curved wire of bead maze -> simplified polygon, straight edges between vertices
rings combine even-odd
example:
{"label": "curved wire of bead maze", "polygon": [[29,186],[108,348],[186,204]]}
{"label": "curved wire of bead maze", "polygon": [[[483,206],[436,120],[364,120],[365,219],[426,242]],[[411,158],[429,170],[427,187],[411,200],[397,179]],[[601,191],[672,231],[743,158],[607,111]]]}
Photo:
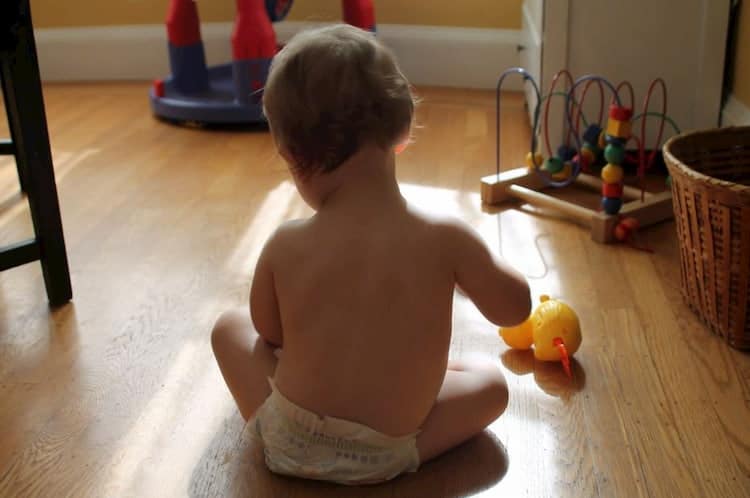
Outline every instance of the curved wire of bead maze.
{"label": "curved wire of bead maze", "polygon": [[[623,204],[618,214],[609,214],[584,207],[574,203],[553,197],[541,191],[547,187],[565,187],[573,183],[595,190],[602,189],[602,180],[584,172],[580,159],[572,168],[571,174],[565,179],[555,179],[539,165],[533,153],[537,150],[537,142],[541,105],[544,100],[537,84],[528,71],[517,66],[502,72],[496,87],[496,174],[481,178],[481,197],[484,204],[497,205],[515,197],[533,205],[554,210],[578,223],[589,227],[594,240],[605,243],[615,241],[614,229],[621,218],[628,217],[635,218],[642,227],[672,218],[671,192],[649,193],[639,189],[623,185],[622,197],[631,199]],[[538,101],[534,110],[530,145],[532,168],[524,167],[501,172],[500,161],[500,148],[501,144],[500,93],[504,81],[511,75],[522,75],[525,84],[531,84]],[[594,80],[607,86],[613,94],[612,100],[618,106],[622,107],[619,91],[623,83],[616,88],[608,81],[596,75],[586,75],[575,81],[567,94],[565,109],[568,131],[575,130],[573,135],[579,152],[583,143],[577,131],[578,121],[581,117],[583,102],[577,103],[574,98],[576,88],[582,83]],[[663,113],[648,113],[648,106],[652,90],[657,81],[664,85],[662,80],[656,80],[650,87],[643,112],[630,120],[656,115],[662,118],[659,136],[661,138],[664,124],[666,107],[666,88],[663,86]],[[653,162],[654,153],[649,157],[648,165],[643,165],[645,136],[639,141],[639,174]],[[575,127],[571,110],[574,106],[578,108]],[[642,124],[642,135],[645,135],[645,122]]]}

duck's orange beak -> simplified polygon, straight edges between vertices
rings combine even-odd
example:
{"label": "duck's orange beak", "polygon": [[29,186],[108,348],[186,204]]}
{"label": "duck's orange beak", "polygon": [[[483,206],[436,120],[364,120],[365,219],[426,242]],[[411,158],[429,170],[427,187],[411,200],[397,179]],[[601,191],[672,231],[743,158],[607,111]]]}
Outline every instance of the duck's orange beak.
{"label": "duck's orange beak", "polygon": [[572,374],[570,364],[570,359],[566,348],[563,339],[559,337],[553,338],[553,343],[558,350],[560,354],[563,367],[566,374],[570,378],[572,378]]}

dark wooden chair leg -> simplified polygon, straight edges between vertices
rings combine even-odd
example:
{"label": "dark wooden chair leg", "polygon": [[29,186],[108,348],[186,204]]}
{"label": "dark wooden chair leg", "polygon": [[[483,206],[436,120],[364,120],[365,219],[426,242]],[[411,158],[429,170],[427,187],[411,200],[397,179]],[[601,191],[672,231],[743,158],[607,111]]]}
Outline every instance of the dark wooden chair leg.
{"label": "dark wooden chair leg", "polygon": [[17,156],[25,158],[21,161],[26,190],[35,232],[49,302],[53,306],[64,304],[72,298],[72,292],[57,192],[52,161],[39,71],[28,0],[21,0],[21,23],[18,29],[18,42],[14,51],[2,57],[2,73],[8,114],[13,122],[14,137]]}
{"label": "dark wooden chair leg", "polygon": [[11,109],[14,108],[8,100],[8,93],[5,87],[5,78],[0,78],[2,81],[2,90],[10,133],[11,143],[4,142],[0,145],[7,146],[9,153],[15,154],[15,158],[21,191],[25,193],[27,191],[26,186],[26,173],[27,169],[26,157],[22,148],[17,148],[20,138],[20,133],[16,130],[17,120],[11,118]]}

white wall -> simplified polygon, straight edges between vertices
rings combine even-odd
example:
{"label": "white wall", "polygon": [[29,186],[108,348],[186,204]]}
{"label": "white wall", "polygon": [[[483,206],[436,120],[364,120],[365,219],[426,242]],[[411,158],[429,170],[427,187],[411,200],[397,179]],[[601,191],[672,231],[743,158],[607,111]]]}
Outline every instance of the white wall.
{"label": "white wall", "polygon": [[[378,24],[378,37],[393,50],[405,74],[413,84],[494,89],[498,77],[505,68],[519,65],[518,45],[522,33],[518,30]],[[50,81],[150,80],[167,76],[169,70],[166,35],[164,25],[134,25],[130,26],[56,28],[35,29],[42,79]],[[203,23],[201,28],[208,64],[216,64],[231,62],[231,46],[229,41],[233,25],[228,23]],[[274,25],[279,41],[285,41],[298,31],[318,25],[310,22],[285,21]],[[520,90],[521,81],[513,79],[505,89]]]}

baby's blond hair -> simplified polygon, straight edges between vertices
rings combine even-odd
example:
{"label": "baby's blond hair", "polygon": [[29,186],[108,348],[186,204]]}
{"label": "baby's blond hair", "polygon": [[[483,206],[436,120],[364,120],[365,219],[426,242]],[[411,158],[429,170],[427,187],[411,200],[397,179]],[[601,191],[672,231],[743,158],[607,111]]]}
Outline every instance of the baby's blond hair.
{"label": "baby's blond hair", "polygon": [[264,110],[278,145],[289,153],[294,161],[294,168],[303,175],[334,170],[366,143],[373,143],[383,148],[391,147],[408,133],[414,110],[414,103],[409,84],[399,68],[392,53],[377,40],[373,34],[348,25],[337,25],[303,32],[297,35],[277,54],[272,63],[263,96]]}

